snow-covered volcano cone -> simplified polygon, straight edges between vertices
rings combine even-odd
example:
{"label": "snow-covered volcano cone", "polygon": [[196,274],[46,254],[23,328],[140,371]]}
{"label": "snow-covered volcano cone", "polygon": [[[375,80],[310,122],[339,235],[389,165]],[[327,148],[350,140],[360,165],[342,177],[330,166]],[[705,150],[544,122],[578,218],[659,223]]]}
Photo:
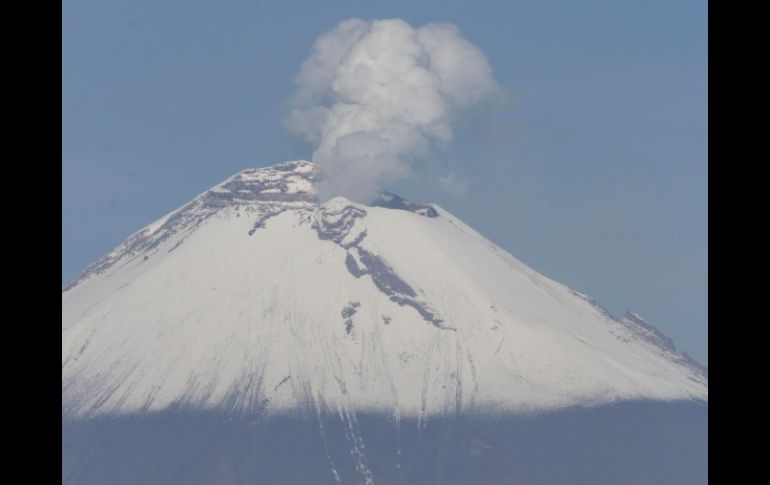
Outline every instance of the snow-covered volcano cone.
{"label": "snow-covered volcano cone", "polygon": [[[63,478],[73,483],[100,482],[322,483],[326,482],[465,483],[490,474],[492,484],[510,475],[525,480],[541,475],[513,464],[523,456],[506,444],[515,434],[494,443],[495,428],[532,425],[545,414],[563,419],[582,407],[579,422],[600,420],[614,412],[639,417],[657,405],[668,415],[694,409],[700,424],[708,394],[706,370],[676,350],[670,340],[633,312],[616,319],[589,298],[533,271],[438,206],[411,203],[390,194],[367,206],[338,197],[319,204],[313,184],[318,170],[309,162],[297,161],[240,172],[137,233],[87,269],[62,292],[62,410],[65,421]],[[274,457],[280,445],[304,446],[302,455]],[[647,450],[650,426],[640,426],[639,447]],[[558,470],[549,470],[542,480],[559,480]],[[555,426],[549,436],[570,427]],[[462,462],[464,475],[452,470]]]}

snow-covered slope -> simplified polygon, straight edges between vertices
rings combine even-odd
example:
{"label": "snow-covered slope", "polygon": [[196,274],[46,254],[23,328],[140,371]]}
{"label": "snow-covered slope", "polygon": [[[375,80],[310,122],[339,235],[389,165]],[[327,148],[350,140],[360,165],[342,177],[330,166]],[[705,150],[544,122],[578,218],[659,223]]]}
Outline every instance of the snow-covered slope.
{"label": "snow-covered slope", "polygon": [[616,319],[589,298],[530,269],[440,207],[410,203],[390,194],[368,207],[339,197],[317,204],[312,183],[318,172],[309,162],[297,161],[241,172],[140,231],[108,255],[91,265],[62,294],[62,354],[63,412],[74,417],[173,409],[213,409],[266,416],[298,412],[382,412],[399,419],[504,411],[515,413],[626,400],[707,400],[707,372],[685,354],[678,353],[669,339],[634,313]]}

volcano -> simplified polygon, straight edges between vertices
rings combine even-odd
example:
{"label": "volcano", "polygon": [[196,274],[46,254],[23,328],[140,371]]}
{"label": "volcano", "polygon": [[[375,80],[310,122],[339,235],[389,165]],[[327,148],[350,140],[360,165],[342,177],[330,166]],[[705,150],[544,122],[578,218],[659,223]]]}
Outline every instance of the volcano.
{"label": "volcano", "polygon": [[388,192],[366,205],[338,197],[320,202],[314,183],[321,177],[316,166],[303,160],[238,173],[129,237],[123,244],[85,269],[62,293],[62,479],[69,483],[706,483],[708,370],[676,348],[669,338],[634,312],[616,318],[589,297],[535,272],[436,204],[413,203]]}

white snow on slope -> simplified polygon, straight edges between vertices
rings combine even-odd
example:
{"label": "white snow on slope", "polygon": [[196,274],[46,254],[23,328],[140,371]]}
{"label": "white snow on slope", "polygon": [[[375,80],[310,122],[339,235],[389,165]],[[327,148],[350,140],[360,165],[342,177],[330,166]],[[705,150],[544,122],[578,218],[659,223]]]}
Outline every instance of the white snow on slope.
{"label": "white snow on slope", "polygon": [[405,203],[402,208],[359,205],[339,197],[318,205],[311,185],[318,171],[308,162],[298,161],[241,172],[135,235],[84,272],[62,295],[62,354],[63,412],[77,416],[161,410],[176,406],[268,415],[277,413],[374,411],[421,418],[458,413],[524,412],[633,399],[707,399],[707,377],[703,371],[637,315],[628,314],[618,321],[586,297],[533,271],[440,207]]}

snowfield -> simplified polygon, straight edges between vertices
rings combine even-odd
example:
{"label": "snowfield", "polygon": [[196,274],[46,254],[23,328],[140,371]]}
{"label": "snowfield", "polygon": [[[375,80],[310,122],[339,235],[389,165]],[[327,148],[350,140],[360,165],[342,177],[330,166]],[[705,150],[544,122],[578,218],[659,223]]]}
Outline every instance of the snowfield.
{"label": "snowfield", "polygon": [[632,400],[708,400],[707,372],[685,354],[678,353],[669,339],[634,313],[616,319],[589,298],[530,269],[439,206],[408,203],[389,195],[368,206],[337,198],[318,204],[313,186],[318,170],[309,162],[297,161],[241,172],[130,237],[126,242],[85,270],[62,294],[62,413],[76,417],[183,409],[220,410],[246,415],[272,416],[302,412],[350,415],[373,412],[422,421],[462,414],[521,413]]}

